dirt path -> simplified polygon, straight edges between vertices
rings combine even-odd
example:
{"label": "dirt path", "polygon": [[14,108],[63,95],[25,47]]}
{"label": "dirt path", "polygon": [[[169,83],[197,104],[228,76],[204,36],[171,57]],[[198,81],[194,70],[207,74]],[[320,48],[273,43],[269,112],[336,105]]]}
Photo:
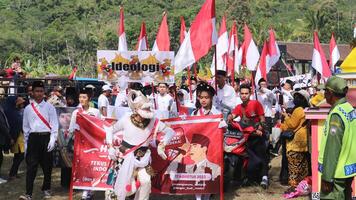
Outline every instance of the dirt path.
{"label": "dirt path", "polygon": [[[271,184],[268,190],[264,190],[257,186],[253,187],[246,187],[237,189],[235,188],[229,188],[225,195],[224,199],[229,200],[278,200],[283,199],[282,195],[286,188],[285,186],[281,186],[277,181],[280,167],[280,158],[276,158],[272,160],[272,167],[270,171]],[[19,196],[25,192],[25,166],[24,161],[20,168],[20,178],[14,180],[0,185],[0,200],[16,200]],[[68,191],[60,186],[60,169],[54,169],[52,176],[52,186],[53,200],[68,200]],[[35,181],[33,200],[37,200],[42,199],[42,193],[40,192],[43,176],[41,169],[39,169],[37,177]],[[157,195],[153,195],[150,199],[155,200],[195,200],[194,196],[177,196]],[[1,170],[1,177],[6,177],[9,170],[10,165],[12,161],[12,155],[5,155],[2,169]],[[95,200],[104,200],[103,192],[97,192],[95,195]],[[76,191],[75,194],[74,199],[80,199],[81,193]],[[215,196],[211,199],[219,199],[219,196]],[[298,198],[298,200],[309,199],[306,197],[304,198]]]}

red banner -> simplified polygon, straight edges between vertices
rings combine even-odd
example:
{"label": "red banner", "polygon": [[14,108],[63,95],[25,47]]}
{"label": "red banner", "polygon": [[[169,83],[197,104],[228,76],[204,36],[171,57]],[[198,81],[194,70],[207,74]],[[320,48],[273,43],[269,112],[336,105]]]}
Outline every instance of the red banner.
{"label": "red banner", "polygon": [[[169,119],[164,122],[174,129],[176,134],[171,141],[166,147],[167,160],[163,160],[158,156],[155,148],[151,148],[152,156],[152,166],[156,174],[152,179],[152,192],[166,194],[194,194],[217,193],[222,192],[223,176],[223,131],[218,126],[222,117],[221,115],[211,115],[213,116],[193,117],[189,116],[183,120],[179,118]],[[75,133],[73,166],[72,173],[72,188],[77,189],[101,190],[112,189],[112,186],[106,184],[110,162],[108,158],[107,146],[105,144],[105,133],[103,129],[104,124],[109,127],[109,123],[101,120],[94,117],[78,113],[77,120],[80,130]],[[158,132],[157,140],[162,140],[163,134]]]}
{"label": "red banner", "polygon": [[77,113],[77,123],[81,129],[75,132],[74,149],[74,154],[72,167],[72,184],[74,189],[104,190],[111,188],[113,187],[106,184],[110,162],[108,158],[108,148],[105,144],[105,133],[103,129],[103,125],[109,126],[111,124],[106,121],[103,121],[97,118],[85,114]]}
{"label": "red banner", "polygon": [[[157,154],[155,150],[152,150],[152,166],[156,174],[152,180],[152,193],[179,194],[214,194],[222,192],[223,178],[223,130],[218,128],[222,115],[212,115],[210,116],[188,117],[184,120],[176,118],[165,120],[165,123],[175,130],[176,134],[170,143],[166,148],[167,160],[162,160]],[[161,140],[162,135],[158,134],[158,139]]]}

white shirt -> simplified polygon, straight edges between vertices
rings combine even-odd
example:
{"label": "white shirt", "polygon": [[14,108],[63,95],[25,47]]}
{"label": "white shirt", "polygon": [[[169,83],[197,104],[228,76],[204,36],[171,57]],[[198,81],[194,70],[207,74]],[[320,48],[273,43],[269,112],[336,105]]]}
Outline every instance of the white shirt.
{"label": "white shirt", "polygon": [[214,107],[216,106],[211,106],[213,107],[209,110],[205,110],[204,108],[199,108],[201,109],[197,110],[196,115],[194,110],[193,113],[190,115],[195,116],[202,116],[202,114],[205,115],[214,115],[221,114],[221,112]]}
{"label": "white shirt", "polygon": [[265,88],[263,88],[263,93],[260,91],[258,91],[257,95],[257,99],[262,105],[264,109],[265,117],[272,117],[272,111],[273,101],[275,100],[275,96],[272,91],[269,90]]}
{"label": "white shirt", "polygon": [[37,102],[33,101],[34,105],[37,109],[50,125],[51,129],[47,127],[44,123],[38,116],[33,109],[31,105],[32,104],[27,105],[25,109],[24,108],[23,121],[23,130],[25,139],[25,143],[27,143],[28,139],[30,133],[37,132],[49,132],[51,133],[51,137],[57,138],[58,132],[58,117],[56,112],[55,107],[48,103],[43,100],[42,102],[38,104]]}
{"label": "white shirt", "polygon": [[283,89],[282,88],[283,100],[283,104],[288,108],[293,108],[294,106],[293,99],[294,101],[294,99],[291,93],[293,90],[288,91]]}
{"label": "white shirt", "polygon": [[125,91],[121,91],[117,94],[116,98],[114,106],[115,104],[115,107],[122,106],[127,106],[127,98],[126,93]]}
{"label": "white shirt", "polygon": [[[153,118],[145,129],[142,129],[136,126],[132,123],[130,118],[131,114],[127,114],[123,117],[113,125],[113,133],[120,131],[124,132],[123,133],[123,141],[124,141],[131,145],[138,145],[145,141],[149,136],[150,135],[155,123],[156,119],[157,118]],[[160,132],[165,132],[166,134],[164,138],[164,143],[167,144],[173,136],[173,130],[167,126],[167,125],[160,121],[159,121],[157,125],[158,126],[157,133]],[[147,140],[142,146],[148,146],[151,140]],[[170,129],[168,135],[168,129]]]}
{"label": "white shirt", "polygon": [[235,108],[236,104],[236,99],[235,101],[236,96],[234,88],[232,86],[225,84],[223,88],[221,90],[218,86],[217,94],[215,100],[216,105],[218,110],[223,111],[221,110],[225,107],[229,107],[227,108],[231,109]]}
{"label": "white shirt", "polygon": [[77,114],[81,109],[84,114],[85,114],[99,118],[100,118],[100,112],[99,110],[95,108],[89,107],[88,111],[81,108],[79,108],[73,111],[71,118],[70,124],[69,127],[69,132],[73,133],[75,129],[78,129],[78,124],[76,122]]}
{"label": "white shirt", "polygon": [[[98,99],[98,105],[99,111],[102,107],[106,107],[108,110],[108,108],[110,104],[108,98],[103,94],[101,94]],[[103,117],[105,117],[104,115]]]}
{"label": "white shirt", "polygon": [[163,95],[163,96],[159,94],[156,97],[157,110],[164,111],[169,111],[171,106],[173,103],[173,98],[168,94]]}

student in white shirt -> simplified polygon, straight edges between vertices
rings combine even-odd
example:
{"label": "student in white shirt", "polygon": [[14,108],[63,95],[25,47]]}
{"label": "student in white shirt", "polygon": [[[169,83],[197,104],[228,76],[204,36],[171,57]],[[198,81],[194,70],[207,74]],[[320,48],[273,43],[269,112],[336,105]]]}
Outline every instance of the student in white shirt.
{"label": "student in white shirt", "polygon": [[110,103],[109,99],[111,95],[112,90],[109,85],[104,85],[102,88],[103,93],[99,96],[98,101],[98,108],[100,112],[102,117],[107,117],[107,112],[109,105],[110,107]]}
{"label": "student in white shirt", "polygon": [[[80,128],[76,122],[76,120],[78,112],[80,112],[84,114],[93,116],[99,118],[101,117],[100,112],[98,109],[91,107],[90,108],[91,93],[91,89],[87,88],[84,88],[80,90],[79,97],[79,101],[80,105],[78,106],[79,108],[73,111],[69,127],[69,131],[72,136],[73,134],[76,129],[79,130]],[[82,195],[82,200],[87,200],[92,199],[93,193],[92,191],[86,190],[85,190]]]}
{"label": "student in white shirt", "polygon": [[215,100],[216,105],[218,110],[219,110],[224,113],[226,109],[227,110],[232,110],[236,105],[236,94],[234,88],[226,83],[226,79],[227,79],[226,75],[226,71],[221,70],[217,70],[216,78],[217,86],[218,86],[217,90],[217,94]]}
{"label": "student in white shirt", "polygon": [[168,93],[168,84],[166,83],[159,83],[158,86],[158,94],[156,97],[156,110],[158,110],[160,114],[159,113],[159,118],[162,119],[168,118],[169,116],[169,111],[171,111],[173,102],[173,98]]}
{"label": "student in white shirt", "polygon": [[33,102],[25,108],[23,116],[23,131],[25,139],[25,150],[27,167],[26,176],[26,194],[20,197],[19,199],[26,200],[32,200],[33,184],[36,176],[38,165],[40,165],[43,171],[44,177],[42,188],[44,195],[44,199],[51,198],[50,190],[51,188],[52,160],[52,151],[55,147],[58,133],[58,117],[55,108],[50,104],[44,101],[44,85],[42,81],[35,81],[32,86],[33,92]]}
{"label": "student in white shirt", "polygon": [[268,130],[269,134],[271,133],[273,124],[272,113],[272,107],[275,100],[276,102],[276,98],[275,95],[272,91],[267,89],[267,81],[263,78],[261,78],[258,83],[259,89],[257,92],[257,99],[262,105],[264,109],[264,113],[266,122],[266,126]]}

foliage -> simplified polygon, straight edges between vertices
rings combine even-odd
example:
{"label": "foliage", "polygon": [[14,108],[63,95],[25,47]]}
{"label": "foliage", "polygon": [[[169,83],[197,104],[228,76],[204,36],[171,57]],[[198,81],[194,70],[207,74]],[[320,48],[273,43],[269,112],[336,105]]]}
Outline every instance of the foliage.
{"label": "foliage", "polygon": [[[1,0],[0,5],[0,17],[2,33],[0,35],[0,67],[9,66],[14,55],[19,55],[26,64],[25,68],[34,76],[41,76],[47,73],[70,73],[72,66],[77,65],[79,69],[78,73],[82,76],[95,76],[96,49],[117,49],[117,40],[116,32],[119,14],[119,6],[123,4],[125,11],[125,28],[129,48],[134,49],[138,37],[141,22],[145,21],[150,45],[153,44],[163,11],[167,10],[170,30],[172,50],[177,51],[179,47],[180,16],[184,16],[188,28],[197,13],[204,0],[90,0]],[[312,42],[312,30],[318,30],[322,42],[328,42],[331,32],[335,33],[338,43],[351,43],[354,18],[356,14],[356,5],[353,0],[216,0],[216,8],[217,22],[220,22],[221,17],[225,14],[228,20],[229,29],[234,19],[238,22],[240,35],[238,40],[242,41],[242,25],[246,22],[252,30],[257,44],[261,45],[268,36],[268,27],[274,27],[278,40],[289,41]],[[199,62],[199,66],[210,66],[212,53]]]}

